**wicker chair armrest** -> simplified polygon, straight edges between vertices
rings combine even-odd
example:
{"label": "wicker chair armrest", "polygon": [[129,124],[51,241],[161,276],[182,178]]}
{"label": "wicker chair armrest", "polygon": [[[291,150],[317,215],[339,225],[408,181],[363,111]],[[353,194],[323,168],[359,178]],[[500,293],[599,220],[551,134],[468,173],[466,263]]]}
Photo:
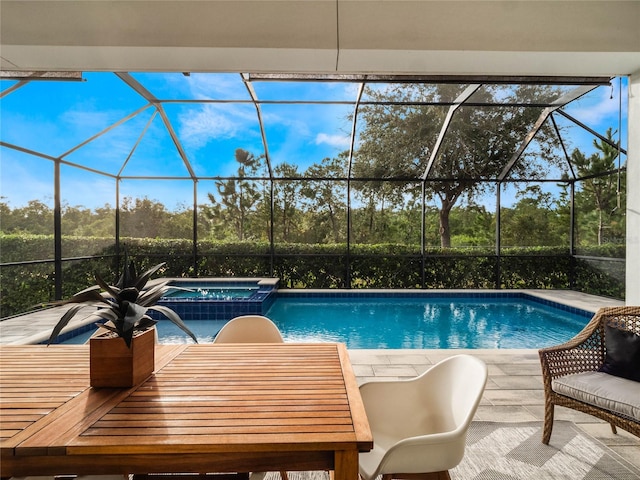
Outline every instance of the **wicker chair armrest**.
{"label": "wicker chair armrest", "polygon": [[619,307],[604,307],[599,310],[581,332],[564,344],[541,349],[539,352],[545,388],[550,388],[552,379],[569,374],[598,370],[604,362],[606,349],[605,326],[616,328],[640,334],[640,306],[621,306]]}
{"label": "wicker chair armrest", "polygon": [[604,350],[601,317],[596,314],[586,326],[573,338],[562,344],[545,348],[539,350],[543,379],[544,383],[550,385],[551,379],[571,374],[599,370],[604,360]]}

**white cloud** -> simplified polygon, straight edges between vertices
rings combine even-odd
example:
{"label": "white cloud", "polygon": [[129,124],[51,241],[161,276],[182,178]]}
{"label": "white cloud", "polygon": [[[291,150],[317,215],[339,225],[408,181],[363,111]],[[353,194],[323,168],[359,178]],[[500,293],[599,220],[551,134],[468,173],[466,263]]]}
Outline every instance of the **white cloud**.
{"label": "white cloud", "polygon": [[[210,103],[201,105],[194,109],[185,110],[178,118],[179,124],[178,130],[182,141],[189,146],[196,149],[204,147],[209,141],[238,137],[249,129],[255,128],[256,120],[255,108],[251,105],[225,104]],[[238,74],[219,74],[215,75],[193,74],[187,79],[191,97],[197,99],[245,100],[249,98],[248,93]]]}
{"label": "white cloud", "polygon": [[81,206],[93,209],[101,207],[106,204],[115,205],[116,199],[115,189],[116,185],[114,180],[101,177],[94,176],[89,179],[84,177],[77,179],[71,179],[62,186],[62,202],[72,206]]}
{"label": "white cloud", "polygon": [[214,75],[206,74],[192,74],[189,78],[189,85],[191,93],[194,98],[207,99],[217,98],[220,99],[249,99],[248,92],[241,79],[240,74],[218,74]]}
{"label": "white cloud", "polygon": [[[613,90],[609,87],[600,87],[592,93],[574,102],[568,106],[567,112],[579,120],[591,126],[614,126],[614,131],[617,125],[620,106],[620,101],[619,97],[620,89],[620,85],[616,78],[613,82]],[[627,87],[626,82],[622,84],[622,116],[626,119],[627,95]]]}
{"label": "white cloud", "polygon": [[146,74],[137,76],[146,87],[160,98],[183,98],[204,100],[209,99],[249,99],[248,93],[239,74],[223,73],[212,74],[208,73],[193,73],[187,77],[177,73],[169,74]]}
{"label": "white cloud", "polygon": [[349,147],[350,143],[350,137],[336,134],[332,135],[324,133],[319,133],[316,137],[315,141],[316,145],[325,144],[338,148],[345,148]]}
{"label": "white cloud", "polygon": [[179,125],[180,139],[193,148],[199,148],[205,146],[210,140],[217,139],[226,139],[236,137],[239,131],[243,131],[243,125],[246,121],[245,115],[240,114],[240,109],[228,108],[223,112],[217,105],[207,104],[197,109],[182,113],[179,117],[180,127]]}
{"label": "white cloud", "polygon": [[60,120],[70,127],[73,127],[77,130],[87,131],[88,133],[93,134],[100,130],[104,129],[116,122],[120,117],[112,111],[101,111],[76,109],[72,109],[65,112],[60,116]]}

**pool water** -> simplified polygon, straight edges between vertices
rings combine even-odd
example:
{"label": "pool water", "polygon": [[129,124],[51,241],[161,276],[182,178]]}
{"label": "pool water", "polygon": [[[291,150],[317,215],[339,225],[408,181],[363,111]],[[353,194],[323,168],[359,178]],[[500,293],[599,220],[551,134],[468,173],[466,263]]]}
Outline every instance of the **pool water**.
{"label": "pool water", "polygon": [[171,299],[193,299],[216,300],[224,300],[245,299],[249,298],[257,292],[259,288],[241,287],[190,287],[186,286],[187,290],[173,290],[166,294],[164,298]]}
{"label": "pool water", "polygon": [[[351,349],[441,349],[464,348],[470,349],[491,348],[505,349],[540,348],[568,341],[585,326],[592,314],[588,312],[558,308],[523,296],[486,297],[426,297],[402,298],[391,296],[342,297],[333,295],[304,297],[279,295],[266,314],[277,324],[286,341],[313,342],[343,342]],[[226,320],[195,320],[186,322],[201,343],[211,342]],[[180,329],[167,320],[160,320],[157,326],[160,343],[188,343],[193,342]],[[74,338],[72,343],[83,343],[92,332],[88,332],[83,340],[82,336]]]}
{"label": "pool water", "polygon": [[504,348],[539,348],[564,342],[570,339],[584,327],[591,316],[567,311],[524,298],[513,299],[443,298],[372,298],[332,299],[328,301],[315,298],[277,298],[267,315],[277,324],[287,341],[337,341],[346,343],[349,348],[378,349],[384,348],[399,349]]}

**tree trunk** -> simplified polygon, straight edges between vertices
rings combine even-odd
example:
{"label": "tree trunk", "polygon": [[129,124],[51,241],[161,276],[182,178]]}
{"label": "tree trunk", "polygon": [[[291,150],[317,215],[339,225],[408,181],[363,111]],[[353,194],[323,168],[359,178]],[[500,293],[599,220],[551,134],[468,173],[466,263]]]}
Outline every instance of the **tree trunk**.
{"label": "tree trunk", "polygon": [[[370,236],[373,232],[374,226],[374,222],[375,206],[372,200],[370,200],[369,207],[369,227],[368,225],[369,230],[369,234]],[[371,239],[368,240],[371,241]]]}
{"label": "tree trunk", "polygon": [[441,241],[441,248],[451,248],[451,238],[449,220],[449,216],[452,206],[448,206],[447,204],[444,204],[439,212],[439,230]]}
{"label": "tree trunk", "polygon": [[599,208],[598,233],[598,244],[599,246],[603,244],[603,229],[604,231],[603,220],[602,209]]}
{"label": "tree trunk", "polygon": [[339,233],[337,225],[337,220],[335,217],[331,203],[330,205],[329,203],[328,207],[330,222],[331,223],[334,240],[335,243],[339,243]]}

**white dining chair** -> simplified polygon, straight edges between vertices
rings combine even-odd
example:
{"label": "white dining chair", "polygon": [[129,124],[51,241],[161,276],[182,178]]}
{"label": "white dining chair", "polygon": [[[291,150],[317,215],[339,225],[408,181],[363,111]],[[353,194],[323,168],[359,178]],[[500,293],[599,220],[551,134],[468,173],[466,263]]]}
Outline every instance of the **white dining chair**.
{"label": "white dining chair", "polygon": [[284,340],[278,328],[273,321],[264,316],[258,315],[246,315],[233,318],[222,327],[214,339],[212,343],[282,343]]}
{"label": "white dining chair", "polygon": [[373,480],[380,474],[384,480],[409,478],[414,479],[450,479],[448,471],[460,463],[464,455],[467,430],[473,418],[485,387],[488,373],[484,361],[469,355],[457,355],[443,360],[415,378],[402,380],[364,383],[360,388],[363,401],[374,439],[373,451],[359,454],[359,471],[363,480]]}

